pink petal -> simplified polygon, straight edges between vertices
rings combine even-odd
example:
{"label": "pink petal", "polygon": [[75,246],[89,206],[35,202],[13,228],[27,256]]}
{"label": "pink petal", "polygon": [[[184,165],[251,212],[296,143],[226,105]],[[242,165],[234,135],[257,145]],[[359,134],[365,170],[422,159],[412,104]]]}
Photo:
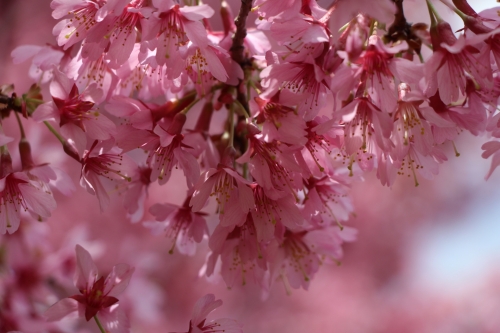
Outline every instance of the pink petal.
{"label": "pink petal", "polygon": [[203,55],[207,61],[210,72],[215,78],[222,82],[224,82],[227,80],[228,76],[225,69],[220,60],[215,53],[210,47],[206,47],[208,48],[200,49],[200,50]]}
{"label": "pink petal", "polygon": [[198,21],[204,18],[209,18],[213,16],[214,12],[214,11],[211,6],[204,4],[203,5],[195,6],[185,6],[180,8],[179,10],[183,15],[183,16],[192,21]]}
{"label": "pink petal", "polygon": [[131,276],[135,269],[126,264],[119,264],[114,266],[112,271],[106,279],[104,290],[104,294],[106,294],[109,296],[117,297],[119,295],[125,290],[129,283]]}
{"label": "pink petal", "polygon": [[0,146],[6,145],[8,143],[13,141],[14,139],[5,135],[0,133]]}
{"label": "pink petal", "polygon": [[201,22],[195,21],[185,21],[184,23],[185,31],[187,36],[193,43],[195,45],[201,48],[206,48],[208,45],[208,37],[206,29]]}
{"label": "pink petal", "polygon": [[77,244],[75,248],[77,261],[77,265],[75,279],[75,285],[79,290],[83,290],[93,285],[96,280],[98,275],[97,268],[93,260],[88,251],[81,246]]}
{"label": "pink petal", "polygon": [[11,57],[13,58],[12,63],[17,64],[24,62],[30,58],[35,56],[42,48],[43,47],[32,45],[21,45],[13,50],[11,53]]}
{"label": "pink petal", "polygon": [[47,321],[56,321],[60,320],[71,313],[78,310],[78,303],[76,300],[69,298],[65,298],[52,305],[43,315]]}
{"label": "pink petal", "polygon": [[205,205],[211,192],[212,192],[212,188],[216,180],[216,177],[212,177],[215,173],[220,172],[215,169],[210,169],[202,175],[195,186],[195,190],[192,197],[190,201],[190,205],[193,212],[197,212],[201,210]]}
{"label": "pink petal", "polygon": [[218,307],[222,305],[222,300],[215,301],[215,296],[212,294],[207,294],[198,300],[195,305],[193,309],[192,317],[191,318],[191,322],[192,326],[198,326],[202,321],[206,319],[207,315]]}
{"label": "pink petal", "polygon": [[98,316],[107,333],[130,333],[130,324],[129,320],[126,315],[124,310],[118,304],[112,306],[99,311]]}
{"label": "pink petal", "polygon": [[59,111],[55,105],[53,101],[49,101],[49,102],[39,105],[36,109],[33,114],[33,119],[38,122],[40,122],[48,120],[52,120],[58,122],[60,121],[60,118]]}

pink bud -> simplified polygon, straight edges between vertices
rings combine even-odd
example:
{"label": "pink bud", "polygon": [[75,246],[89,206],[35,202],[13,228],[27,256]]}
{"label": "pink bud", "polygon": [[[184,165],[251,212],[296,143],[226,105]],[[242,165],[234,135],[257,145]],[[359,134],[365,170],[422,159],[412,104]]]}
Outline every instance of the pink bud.
{"label": "pink bud", "polygon": [[33,163],[31,152],[31,148],[29,142],[25,139],[27,138],[23,138],[19,143],[19,151],[21,159],[22,165],[23,170],[27,170],[32,168],[34,165],[34,161]]}
{"label": "pink bud", "polygon": [[180,134],[185,123],[187,118],[185,114],[183,113],[178,113],[174,116],[173,121],[167,130],[167,134],[168,133],[172,135]]}
{"label": "pink bud", "polygon": [[72,141],[66,140],[63,144],[63,149],[65,153],[71,157],[79,162],[81,162],[81,159],[77,150],[77,149]]}
{"label": "pink bud", "polygon": [[13,172],[12,165],[12,160],[10,154],[5,150],[1,152],[0,159],[0,179],[4,178],[8,175]]}

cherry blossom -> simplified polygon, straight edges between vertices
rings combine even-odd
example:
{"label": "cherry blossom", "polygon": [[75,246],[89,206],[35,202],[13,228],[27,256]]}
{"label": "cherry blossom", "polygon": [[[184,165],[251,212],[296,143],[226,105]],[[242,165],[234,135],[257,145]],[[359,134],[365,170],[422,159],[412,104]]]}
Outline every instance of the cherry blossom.
{"label": "cherry blossom", "polygon": [[45,317],[50,321],[56,321],[61,319],[73,312],[78,311],[79,315],[83,317],[88,321],[93,318],[98,316],[106,330],[113,333],[129,332],[130,328],[128,320],[116,303],[119,301],[117,297],[125,290],[135,269],[130,267],[126,264],[119,264],[114,266],[111,273],[106,277],[103,276],[99,277],[97,268],[90,255],[82,246],[76,245],[77,270],[74,281],[76,286],[80,293],[61,300],[50,307],[45,313]]}
{"label": "cherry blossom", "polygon": [[239,333],[243,332],[240,325],[235,320],[226,318],[218,319],[208,322],[206,320],[207,315],[222,305],[222,300],[215,300],[215,296],[212,294],[207,294],[198,300],[194,306],[190,322],[189,331],[186,333],[218,332]]}

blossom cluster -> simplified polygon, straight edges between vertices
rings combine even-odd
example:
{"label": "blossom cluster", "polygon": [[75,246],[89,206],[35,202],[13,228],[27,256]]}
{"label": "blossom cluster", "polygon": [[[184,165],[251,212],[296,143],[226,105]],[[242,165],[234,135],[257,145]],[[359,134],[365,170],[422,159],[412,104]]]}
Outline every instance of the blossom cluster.
{"label": "blossom cluster", "polygon": [[[339,263],[343,255],[343,243],[355,241],[357,230],[345,225],[354,211],[349,186],[368,172],[375,172],[382,185],[392,186],[398,178],[410,178],[418,186],[420,177],[432,179],[447,159],[447,146],[455,147],[454,141],[462,131],[500,138],[498,99],[500,95],[500,19],[495,8],[477,14],[465,0],[442,1],[464,21],[464,31],[457,37],[431,1],[427,1],[431,25],[407,23],[401,1],[381,0],[334,1],[330,8],[323,8],[314,0],[243,0],[236,20],[229,5],[223,0],[220,7],[221,32],[212,28],[215,9],[199,1],[147,0],[53,0],[51,4],[57,46],[22,46],[11,52],[16,64],[32,58],[32,77],[50,92],[50,99],[43,99],[36,85],[21,97],[7,95],[8,86],[1,89],[3,119],[14,114],[22,130],[19,145],[20,168],[14,168],[7,144],[15,140],[0,131],[0,233],[15,233],[25,210],[38,220],[47,219],[56,207],[53,188],[69,195],[73,189],[65,172],[45,164],[36,164],[19,115],[45,125],[57,136],[65,153],[78,162],[81,170],[80,185],[98,200],[101,212],[109,208],[112,192],[121,194],[130,221],[167,236],[171,250],[193,256],[197,245],[207,238],[210,251],[202,272],[208,276],[220,274],[229,288],[252,281],[267,292],[277,280],[288,288],[306,288],[323,262]],[[88,252],[77,246],[81,279],[76,284],[82,295],[73,296],[48,312],[50,319],[58,319],[70,309],[82,308],[88,321],[101,310],[111,311],[118,298],[107,280],[128,281],[132,271],[120,266],[106,279],[97,277]],[[483,158],[493,157],[488,178],[500,163],[500,141],[493,140],[483,144]],[[183,203],[164,202],[147,194],[153,185],[176,193]],[[200,314],[193,314],[193,331],[204,331]],[[253,28],[246,28],[245,21],[250,12],[258,14]],[[216,301],[210,296],[197,306],[199,313]],[[184,186],[172,187],[173,179],[179,177],[182,170]],[[421,51],[427,46],[433,54],[426,60]]]}

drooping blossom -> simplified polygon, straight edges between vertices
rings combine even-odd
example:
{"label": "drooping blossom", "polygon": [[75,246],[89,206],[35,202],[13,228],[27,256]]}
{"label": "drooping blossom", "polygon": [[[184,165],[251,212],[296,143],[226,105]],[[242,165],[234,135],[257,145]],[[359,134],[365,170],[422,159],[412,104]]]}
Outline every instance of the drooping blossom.
{"label": "drooping blossom", "polygon": [[341,245],[345,242],[355,241],[357,232],[354,228],[344,227],[343,231],[337,226],[327,226],[329,227],[314,229],[298,229],[294,230],[286,229],[282,239],[271,242],[266,251],[266,256],[270,264],[271,276],[273,280],[281,279],[287,288],[289,286],[295,289],[302,288],[307,290],[311,280],[318,270],[320,265],[324,262],[337,262],[343,257],[343,251]]}
{"label": "drooping blossom", "polygon": [[100,146],[96,140],[88,151],[85,151],[82,161],[82,167],[80,183],[82,187],[86,188],[89,193],[97,196],[101,211],[105,210],[110,201],[109,195],[104,183],[107,180],[118,182],[129,182],[136,169],[135,163],[131,158],[126,155],[120,154],[114,147],[111,151],[107,151],[101,144]]}
{"label": "drooping blossom", "polygon": [[151,183],[151,168],[147,166],[138,166],[135,173],[130,178],[130,182],[124,187],[126,187],[123,200],[124,207],[131,222],[135,223],[141,220],[144,214],[144,207],[148,192],[148,188]]}
{"label": "drooping blossom", "polygon": [[236,161],[239,163],[249,163],[250,167],[250,171],[257,183],[265,189],[266,195],[273,199],[279,198],[289,194],[295,194],[294,189],[298,187],[298,177],[300,169],[293,156],[293,152],[297,150],[297,148],[287,146],[276,141],[270,142],[264,142],[262,133],[257,128],[252,125],[248,125],[248,150]]}
{"label": "drooping blossom", "polygon": [[306,139],[305,138],[306,133],[304,129],[305,127],[305,122],[296,112],[293,108],[283,105],[279,103],[279,94],[277,94],[267,101],[259,97],[254,98],[258,108],[256,116],[257,123],[263,125],[262,132],[266,141],[271,142],[275,140],[291,144],[304,144]]}
{"label": "drooping blossom", "polygon": [[492,156],[492,160],[490,168],[486,176],[485,175],[485,179],[488,179],[499,165],[500,165],[500,142],[498,141],[489,141],[482,145],[482,147],[481,148],[485,151],[482,153],[482,157],[486,159]]}
{"label": "drooping blossom", "polygon": [[202,48],[207,47],[209,42],[206,30],[200,20],[209,18],[214,14],[214,10],[209,6],[205,4],[196,6],[180,6],[171,0],[165,1],[154,0],[153,4],[157,9],[149,19],[142,21],[143,31],[143,39],[147,41],[147,45],[151,50],[156,49],[156,61],[159,66],[167,64],[167,77],[171,79],[177,79],[184,68],[184,60],[181,54],[186,52],[187,45],[190,41],[195,45]]}
{"label": "drooping blossom", "polygon": [[11,233],[15,232],[19,227],[22,212],[28,212],[33,215],[36,219],[41,219],[50,217],[52,212],[56,207],[56,203],[51,193],[46,186],[44,187],[42,183],[36,180],[31,179],[27,173],[23,172],[13,172],[12,167],[12,163],[9,153],[2,152],[0,160],[0,234]]}
{"label": "drooping blossom", "polygon": [[[190,204],[193,212],[199,212],[205,205],[209,197],[214,195],[218,205],[218,210],[221,222],[224,226],[241,225],[245,221],[247,213],[254,207],[254,201],[252,192],[249,186],[251,183],[246,180],[233,169],[225,164],[226,156],[216,169],[212,168],[203,173],[194,187],[194,192]],[[226,152],[226,155],[231,154]]]}
{"label": "drooping blossom", "polygon": [[74,281],[75,287],[79,290],[80,294],[76,294],[63,299],[51,306],[44,314],[48,321],[58,321],[70,314],[77,311],[79,316],[84,318],[88,321],[97,316],[99,320],[105,328],[107,332],[114,333],[124,333],[129,332],[130,326],[127,318],[119,306],[117,297],[125,290],[135,269],[126,264],[119,264],[114,266],[110,274],[106,277],[98,275],[97,268],[89,252],[79,245],[76,245],[75,249],[76,253],[77,265]]}
{"label": "drooping blossom", "polygon": [[397,85],[395,81],[396,78],[403,82],[412,83],[418,82],[422,74],[422,66],[402,58],[395,58],[394,55],[407,49],[409,45],[405,42],[395,46],[389,47],[383,43],[378,36],[374,35],[369,37],[369,44],[366,50],[361,56],[358,61],[360,66],[359,71],[360,79],[362,83],[366,83],[366,89],[373,103],[384,112],[393,112],[396,106],[397,98]]}
{"label": "drooping blossom", "polygon": [[29,72],[31,78],[42,83],[45,83],[52,79],[53,75],[53,70],[56,65],[62,65],[61,63],[65,56],[64,52],[56,47],[48,46],[22,45],[12,51],[11,54],[14,64],[21,63],[32,57],[33,57]]}
{"label": "drooping blossom", "polygon": [[468,76],[472,77],[480,87],[491,87],[491,69],[489,65],[489,60],[485,63],[478,58],[475,54],[479,54],[479,50],[470,45],[470,40],[462,35],[457,40],[450,26],[447,22],[441,21],[435,27],[431,28],[431,36],[434,49],[434,53],[425,64],[425,77],[427,84],[425,94],[429,97],[434,95],[439,87],[439,96],[445,105],[458,101],[460,97],[465,95],[466,85]]}
{"label": "drooping blossom", "polygon": [[185,136],[181,133],[186,120],[186,115],[182,113],[178,113],[174,117],[171,123],[165,128],[163,123],[159,123],[155,128],[154,133],[159,137],[150,144],[154,146],[150,151],[147,161],[151,167],[151,181],[159,180],[160,185],[165,184],[170,178],[173,167],[180,166],[185,174],[188,187],[191,189],[197,181],[200,174],[199,164],[193,154],[189,151],[191,147],[184,142]]}
{"label": "drooping blossom", "polygon": [[[137,37],[138,26],[140,28],[140,20],[150,15],[153,9],[145,6],[146,1],[142,0],[127,1],[127,0],[107,1],[96,15],[98,21],[93,27],[86,37],[82,47],[82,57],[94,61],[103,57],[109,67],[114,69],[118,68],[125,63],[132,53]],[[102,20],[98,17],[102,15]]]}
{"label": "drooping blossom", "polygon": [[266,192],[262,186],[258,185],[253,186],[253,192],[255,203],[255,209],[251,210],[252,217],[256,232],[256,237],[258,242],[269,241],[277,237],[275,227],[277,223],[292,228],[302,225],[304,221],[299,209],[296,205],[295,199],[291,194],[274,200],[266,195]]}
{"label": "drooping blossom", "polygon": [[232,227],[234,226],[225,227],[219,224],[214,231],[209,240],[209,246],[212,252],[209,255],[206,266],[206,275],[211,276],[215,271],[218,262],[220,259],[220,274],[229,289],[238,285],[244,285],[250,282],[260,286],[265,290],[268,289],[268,282],[266,278],[267,263],[262,256],[262,249],[257,237],[257,232],[251,214],[247,214],[244,223],[240,226]]}
{"label": "drooping blossom", "polygon": [[208,235],[208,228],[203,213],[194,213],[189,205],[190,197],[188,197],[182,207],[170,204],[156,204],[151,207],[149,211],[153,214],[158,222],[144,222],[144,225],[149,228],[155,233],[164,233],[169,239],[172,245],[169,252],[172,253],[175,246],[181,254],[194,255],[196,248],[196,243],[200,243],[205,235]]}

